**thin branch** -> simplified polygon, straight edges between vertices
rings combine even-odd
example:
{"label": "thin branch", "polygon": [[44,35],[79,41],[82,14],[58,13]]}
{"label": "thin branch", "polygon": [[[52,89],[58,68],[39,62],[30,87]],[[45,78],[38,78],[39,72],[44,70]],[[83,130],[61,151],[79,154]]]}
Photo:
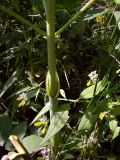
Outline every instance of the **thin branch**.
{"label": "thin branch", "polygon": [[5,104],[1,102],[0,104],[10,113],[13,113],[4,105]]}
{"label": "thin branch", "polygon": [[75,99],[68,99],[62,98],[58,98],[59,101],[64,101],[74,103],[87,102],[88,102],[88,101],[80,99],[81,98]]}
{"label": "thin branch", "polygon": [[31,23],[31,22],[18,14],[12,10],[0,4],[0,10],[1,10],[10,15],[11,16],[12,16],[24,24],[30,27],[34,30],[41,35],[46,37],[46,32],[44,30],[40,29],[38,25],[36,24]]}
{"label": "thin branch", "polygon": [[31,156],[28,152],[27,150],[20,141],[17,136],[13,135],[12,134],[9,138],[9,139],[17,151],[18,153],[13,154],[15,155],[11,155],[13,156],[9,158],[12,160],[14,160],[18,158],[19,157],[24,157],[29,160],[33,160]]}
{"label": "thin branch", "polygon": [[55,33],[56,37],[58,35],[62,32],[73,22],[85,11],[88,9],[95,0],[90,0],[84,7],[71,18],[66,24]]}

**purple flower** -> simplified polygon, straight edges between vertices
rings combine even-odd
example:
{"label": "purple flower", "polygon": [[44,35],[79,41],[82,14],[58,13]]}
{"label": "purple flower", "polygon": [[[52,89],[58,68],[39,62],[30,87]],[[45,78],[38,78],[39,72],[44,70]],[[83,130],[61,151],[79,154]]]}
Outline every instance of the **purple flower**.
{"label": "purple flower", "polygon": [[46,146],[46,147],[41,150],[41,154],[42,154],[44,160],[49,160],[49,158],[50,148]]}
{"label": "purple flower", "polygon": [[6,155],[5,155],[0,159],[3,160],[10,160],[10,158]]}
{"label": "purple flower", "polygon": [[100,4],[96,4],[96,5],[98,8],[99,9],[104,9],[106,7]]}

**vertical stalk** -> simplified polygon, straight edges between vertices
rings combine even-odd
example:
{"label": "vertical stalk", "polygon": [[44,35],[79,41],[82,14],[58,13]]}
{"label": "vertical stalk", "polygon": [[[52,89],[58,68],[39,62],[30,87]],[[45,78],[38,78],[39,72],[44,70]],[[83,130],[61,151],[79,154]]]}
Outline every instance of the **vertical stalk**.
{"label": "vertical stalk", "polygon": [[[46,15],[46,19],[47,35],[47,43],[48,59],[48,66],[49,72],[51,76],[52,80],[54,80],[55,76],[56,68],[56,64],[55,49],[55,0],[44,0],[44,3]],[[52,86],[50,87],[54,88]],[[52,85],[54,84],[50,84]]]}
{"label": "vertical stalk", "polygon": [[46,19],[47,35],[47,44],[48,60],[48,70],[49,72],[48,77],[49,81],[48,84],[49,86],[49,90],[47,87],[47,91],[50,92],[50,95],[49,94],[48,92],[48,96],[51,96],[53,98],[55,98],[57,94],[59,86],[59,84],[58,86],[59,80],[56,69],[56,64],[55,47],[55,0],[43,0],[45,8],[46,15]]}
{"label": "vertical stalk", "polygon": [[[50,108],[50,121],[51,121],[58,107],[58,101],[59,83],[59,78],[57,74],[56,68],[56,64],[55,47],[55,0],[43,0],[45,8],[46,18],[47,37],[47,43],[48,61],[48,72],[46,78],[46,90],[49,97],[49,102],[51,107]],[[57,149],[56,149],[59,143],[59,135],[58,133],[51,139],[52,145],[52,159],[55,159],[55,156],[57,152]]]}

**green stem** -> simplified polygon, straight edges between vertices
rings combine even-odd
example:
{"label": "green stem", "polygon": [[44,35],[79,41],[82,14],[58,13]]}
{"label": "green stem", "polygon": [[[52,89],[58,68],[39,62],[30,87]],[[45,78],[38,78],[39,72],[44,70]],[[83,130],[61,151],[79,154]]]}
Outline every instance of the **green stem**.
{"label": "green stem", "polygon": [[67,27],[79,17],[82,13],[88,9],[95,0],[90,0],[84,7],[71,18],[66,24],[55,33],[56,36],[63,32]]}
{"label": "green stem", "polygon": [[0,5],[0,10],[4,11],[5,12],[11,16],[15,17],[16,19],[20,21],[24,24],[30,27],[38,33],[43,36],[46,36],[46,32],[39,28],[40,27],[36,24],[31,23],[31,22],[18,14],[10,9],[2,5]]}
{"label": "green stem", "polygon": [[[45,8],[46,18],[47,36],[47,43],[48,61],[48,71],[49,71],[46,78],[47,83],[46,88],[47,91],[48,89],[48,93],[50,105],[50,121],[51,121],[58,107],[58,100],[57,96],[58,86],[59,80],[58,82],[58,77],[56,69],[56,63],[55,46],[55,0],[43,0]],[[57,154],[57,147],[59,144],[59,133],[55,134],[51,140],[52,144],[52,154],[51,152],[52,159],[55,159],[55,155]]]}
{"label": "green stem", "polygon": [[[60,136],[59,132],[52,137],[54,138],[51,138],[52,148],[51,155],[51,159],[53,160],[57,158],[55,158],[58,152],[58,149],[60,140]],[[58,98],[53,98],[49,97],[49,101],[51,105],[50,112],[50,121],[51,121],[54,115],[54,114],[58,108]],[[56,124],[56,121],[53,122],[55,127]]]}
{"label": "green stem", "polygon": [[57,92],[58,88],[58,80],[56,68],[56,63],[55,46],[55,0],[43,0],[45,8],[46,15],[46,19],[47,35],[47,46],[48,58],[48,62],[49,78],[49,85],[51,94],[50,96],[54,98],[55,98],[55,96]]}
{"label": "green stem", "polygon": [[48,58],[48,65],[49,71],[51,75],[51,77],[55,77],[56,68],[56,64],[55,49],[55,0],[44,0],[45,10],[46,14],[46,18],[47,22],[46,20],[47,30],[47,42]]}

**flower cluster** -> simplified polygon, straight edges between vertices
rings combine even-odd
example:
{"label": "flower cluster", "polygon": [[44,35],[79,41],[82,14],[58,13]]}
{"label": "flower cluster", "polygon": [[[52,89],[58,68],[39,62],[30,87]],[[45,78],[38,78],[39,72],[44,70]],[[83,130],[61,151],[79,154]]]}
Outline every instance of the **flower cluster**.
{"label": "flower cluster", "polygon": [[25,92],[21,93],[17,99],[17,100],[19,103],[18,102],[18,107],[24,106],[25,104],[25,93],[23,93]]}
{"label": "flower cluster", "polygon": [[48,121],[46,117],[47,116],[43,116],[39,118],[39,120],[34,123],[34,126],[40,128],[38,129],[38,133],[39,135],[41,131],[41,135],[42,133],[43,135],[46,133],[48,126]]}
{"label": "flower cluster", "polygon": [[105,24],[105,17],[103,16],[97,16],[96,18],[96,22],[102,26]]}
{"label": "flower cluster", "polygon": [[50,152],[50,148],[47,146],[43,148],[40,152],[42,155],[42,157],[38,157],[37,160],[50,160],[49,157]]}

